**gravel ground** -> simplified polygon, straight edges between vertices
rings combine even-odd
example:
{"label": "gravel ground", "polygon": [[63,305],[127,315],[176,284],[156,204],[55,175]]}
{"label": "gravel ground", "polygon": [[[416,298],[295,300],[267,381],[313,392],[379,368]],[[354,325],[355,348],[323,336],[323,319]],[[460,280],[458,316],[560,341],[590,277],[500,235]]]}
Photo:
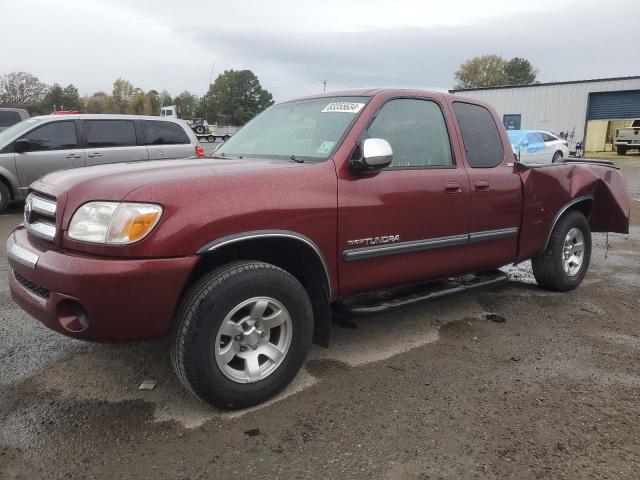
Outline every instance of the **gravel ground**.
{"label": "gravel ground", "polygon": [[[637,479],[640,471],[640,331],[640,201],[632,204],[632,234],[609,236],[610,248],[605,256],[605,235],[595,235],[591,270],[578,290],[562,294],[543,291],[533,283],[528,264],[510,270],[513,279],[504,287],[461,295],[397,313],[359,320],[355,329],[336,327],[330,349],[315,348],[294,384],[275,401],[244,412],[228,412],[212,409],[191,398],[180,386],[171,371],[166,341],[118,345],[81,343],[49,331],[16,307],[8,294],[4,255],[0,256],[0,478],[154,478],[182,479],[233,478],[404,479]],[[640,199],[640,156],[617,160],[628,177],[634,197]],[[0,217],[0,238],[20,221],[21,205]],[[146,379],[158,381],[155,390],[141,392],[137,387]],[[486,320],[488,312],[504,316],[504,324]]]}

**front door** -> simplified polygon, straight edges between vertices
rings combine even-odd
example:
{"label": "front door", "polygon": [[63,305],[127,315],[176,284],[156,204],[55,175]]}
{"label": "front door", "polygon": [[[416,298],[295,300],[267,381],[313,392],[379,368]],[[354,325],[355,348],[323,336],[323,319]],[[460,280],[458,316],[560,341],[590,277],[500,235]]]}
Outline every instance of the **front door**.
{"label": "front door", "polygon": [[86,142],[85,151],[88,165],[145,160],[149,159],[147,148],[142,141],[138,142],[134,121],[122,119],[93,119],[83,121]]}
{"label": "front door", "polygon": [[393,149],[393,160],[391,166],[376,172],[359,174],[351,172],[339,179],[338,192],[338,246],[341,295],[346,296],[443,276],[464,268],[463,260],[457,253],[467,240],[469,211],[469,180],[463,165],[453,154],[449,133],[451,120],[440,102],[434,99],[396,98],[384,103],[366,132],[365,137],[386,139]]}
{"label": "front door", "polygon": [[29,141],[27,150],[22,153],[15,153],[16,168],[21,189],[25,191],[31,183],[45,175],[57,170],[81,167],[85,165],[85,158],[83,149],[79,146],[76,124],[74,120],[48,122],[32,130],[20,138]]}

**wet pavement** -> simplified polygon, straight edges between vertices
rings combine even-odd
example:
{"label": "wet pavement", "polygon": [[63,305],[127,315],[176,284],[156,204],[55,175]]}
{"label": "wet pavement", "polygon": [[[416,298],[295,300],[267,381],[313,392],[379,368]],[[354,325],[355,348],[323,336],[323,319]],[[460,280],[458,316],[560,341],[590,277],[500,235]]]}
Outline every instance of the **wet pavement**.
{"label": "wet pavement", "polygon": [[[355,320],[356,329],[335,326],[330,349],[314,347],[300,375],[279,398],[253,409],[230,412],[209,408],[184,391],[170,369],[167,341],[121,344],[93,344],[76,341],[51,332],[17,308],[8,295],[6,261],[0,256],[0,478],[253,478],[518,479],[637,478],[640,467],[640,331],[640,202],[633,202],[631,235],[610,234],[607,252],[605,234],[595,234],[591,268],[582,286],[572,293],[552,293],[537,288],[528,263],[506,269],[512,279],[506,286],[471,292],[399,312]],[[640,193],[640,156],[617,160],[628,177],[632,191]],[[16,205],[0,217],[0,238],[20,222],[21,206]],[[137,389],[145,379],[157,382],[153,390]],[[486,319],[492,312],[505,319],[503,323]]]}

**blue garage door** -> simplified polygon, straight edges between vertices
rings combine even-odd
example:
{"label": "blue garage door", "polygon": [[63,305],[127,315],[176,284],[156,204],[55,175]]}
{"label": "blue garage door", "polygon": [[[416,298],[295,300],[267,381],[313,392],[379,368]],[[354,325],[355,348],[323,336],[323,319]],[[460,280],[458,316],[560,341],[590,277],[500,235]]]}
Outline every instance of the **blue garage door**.
{"label": "blue garage door", "polygon": [[605,92],[591,93],[589,99],[588,120],[623,119],[633,119],[640,118],[640,90],[631,90],[629,91]]}

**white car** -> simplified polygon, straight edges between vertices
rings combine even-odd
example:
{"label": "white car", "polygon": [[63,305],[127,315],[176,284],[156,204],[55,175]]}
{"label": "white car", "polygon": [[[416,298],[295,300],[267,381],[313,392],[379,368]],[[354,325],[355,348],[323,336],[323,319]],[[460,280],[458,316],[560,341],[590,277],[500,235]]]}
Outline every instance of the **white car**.
{"label": "white car", "polygon": [[567,158],[569,155],[568,143],[564,140],[551,133],[545,131],[529,130],[506,130],[514,151],[518,155],[522,163],[544,164],[561,162],[563,158]]}

